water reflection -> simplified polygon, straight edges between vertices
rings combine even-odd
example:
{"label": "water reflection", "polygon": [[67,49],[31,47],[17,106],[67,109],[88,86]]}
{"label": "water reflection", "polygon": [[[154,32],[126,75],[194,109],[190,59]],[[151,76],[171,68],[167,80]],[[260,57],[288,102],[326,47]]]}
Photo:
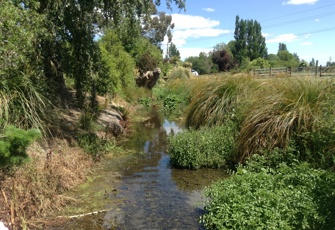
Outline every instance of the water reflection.
{"label": "water reflection", "polygon": [[176,134],[183,130],[174,122],[170,122],[158,114],[153,114],[153,116],[145,122],[134,124],[132,136],[125,144],[128,148],[132,149],[141,154],[122,163],[122,183],[118,188],[118,192],[110,196],[110,199],[122,199],[125,201],[118,208],[106,213],[104,220],[104,225],[107,229],[111,227],[113,222],[117,221],[119,225],[119,229],[203,229],[198,223],[198,217],[199,217],[203,202],[203,197],[201,191],[204,187],[224,176],[223,171],[215,170],[206,170],[194,171],[175,169],[171,168],[169,164],[170,159],[168,154],[166,154],[166,142],[167,136]]}

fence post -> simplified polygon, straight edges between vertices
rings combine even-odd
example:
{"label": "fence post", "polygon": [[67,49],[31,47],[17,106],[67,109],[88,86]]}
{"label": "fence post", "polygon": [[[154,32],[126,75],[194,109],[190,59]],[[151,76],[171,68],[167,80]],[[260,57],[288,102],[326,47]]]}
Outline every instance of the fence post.
{"label": "fence post", "polygon": [[269,72],[269,77],[271,77],[272,73],[272,67],[270,67]]}
{"label": "fence post", "polygon": [[292,74],[292,67],[289,67],[289,75],[291,78]]}
{"label": "fence post", "polygon": [[321,64],[319,69],[320,73],[320,77],[322,77],[322,66]]}
{"label": "fence post", "polygon": [[318,60],[316,60],[315,71],[315,79],[317,77],[318,69]]}

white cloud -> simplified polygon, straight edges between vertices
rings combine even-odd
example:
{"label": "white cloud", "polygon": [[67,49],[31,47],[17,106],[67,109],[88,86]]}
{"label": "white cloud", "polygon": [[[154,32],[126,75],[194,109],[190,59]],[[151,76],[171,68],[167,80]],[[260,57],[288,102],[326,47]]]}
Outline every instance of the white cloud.
{"label": "white cloud", "polygon": [[262,33],[262,36],[265,37],[265,38],[270,36],[270,34],[266,33]]}
{"label": "white cloud", "polygon": [[182,48],[178,49],[180,52],[181,56],[181,60],[183,60],[188,57],[193,56],[199,56],[199,55],[201,52],[208,53],[214,49],[212,48]]}
{"label": "white cloud", "polygon": [[303,37],[306,39],[310,38],[311,36],[310,32],[309,34],[305,34]]}
{"label": "white cloud", "polygon": [[314,43],[310,42],[304,42],[299,44],[302,46],[310,46]]}
{"label": "white cloud", "polygon": [[315,18],[315,22],[319,22],[321,20],[317,18],[316,20]]}
{"label": "white cloud", "polygon": [[205,18],[201,16],[197,16],[180,14],[172,14],[172,23],[175,23],[175,27],[174,30],[190,29],[197,28],[209,28],[214,27],[220,25],[220,22],[216,20],[208,19],[210,18]]}
{"label": "white cloud", "polygon": [[266,40],[266,43],[288,43],[294,41],[298,38],[298,36],[294,34],[283,34],[276,37],[272,38]]}
{"label": "white cloud", "polygon": [[216,10],[212,8],[204,8],[202,9],[208,12],[214,12]]}
{"label": "white cloud", "polygon": [[311,5],[315,4],[318,0],[288,0],[290,1],[283,2],[282,5],[300,5],[307,4]]}
{"label": "white cloud", "polygon": [[[202,39],[206,39],[206,37],[217,37],[221,35],[230,33],[229,30],[220,29],[215,27],[220,25],[220,21],[213,20],[199,16],[186,15],[180,14],[172,14],[172,22],[175,26],[172,32],[173,34],[172,42],[177,46],[178,50],[185,44],[187,39],[198,38]],[[165,39],[164,44],[168,43]]]}

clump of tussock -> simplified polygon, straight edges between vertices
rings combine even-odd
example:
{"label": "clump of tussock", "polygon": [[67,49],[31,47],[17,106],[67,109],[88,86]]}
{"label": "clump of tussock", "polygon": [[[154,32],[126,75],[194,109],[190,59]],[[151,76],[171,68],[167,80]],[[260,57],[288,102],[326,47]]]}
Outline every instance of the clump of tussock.
{"label": "clump of tussock", "polygon": [[201,81],[194,87],[190,104],[188,107],[186,118],[186,127],[191,127],[198,128],[202,126],[208,126],[221,125],[225,123],[227,119],[239,119],[240,113],[244,108],[246,102],[248,102],[248,98],[253,92],[258,87],[259,83],[249,76],[228,76],[230,77],[219,78],[212,80],[207,79],[207,82]]}
{"label": "clump of tussock", "polygon": [[[253,102],[246,114],[246,116],[241,126],[238,140],[239,150],[239,154],[237,157],[239,161],[243,161],[255,153],[260,153],[264,150],[270,150],[276,147],[286,149],[292,141],[298,148],[301,154],[305,154],[311,150],[316,149],[315,145],[319,145],[322,138],[312,139],[318,135],[325,135],[332,132],[329,125],[334,128],[334,122],[331,121],[331,115],[335,113],[333,105],[335,100],[334,93],[334,81],[332,80],[309,78],[288,78],[284,79],[276,79],[265,81],[260,90],[262,94],[258,93],[252,100]],[[318,149],[322,146],[317,146]]]}

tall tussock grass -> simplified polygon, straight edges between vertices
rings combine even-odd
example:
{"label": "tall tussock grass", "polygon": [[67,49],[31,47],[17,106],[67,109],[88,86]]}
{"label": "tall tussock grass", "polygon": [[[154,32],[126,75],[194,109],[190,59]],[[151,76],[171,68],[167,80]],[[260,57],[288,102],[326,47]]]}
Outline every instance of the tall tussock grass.
{"label": "tall tussock grass", "polygon": [[199,128],[203,126],[223,126],[227,121],[234,122],[238,131],[236,138],[237,151],[235,157],[235,162],[245,162],[252,154],[261,154],[271,151],[276,148],[282,149],[284,154],[287,148],[293,148],[297,155],[298,159],[314,163],[318,165],[323,164],[326,168],[333,164],[333,158],[335,147],[335,122],[334,118],[335,112],[335,81],[331,79],[306,77],[265,79],[254,79],[248,76],[231,76],[219,78],[199,80],[193,87],[191,101],[188,107],[185,122],[188,128]]}
{"label": "tall tussock grass", "polygon": [[31,128],[36,128],[40,130],[44,133],[46,132],[46,128],[45,122],[48,116],[47,111],[51,108],[51,104],[49,100],[45,98],[41,92],[35,87],[33,85],[30,81],[19,77],[15,79],[14,83],[6,84],[6,81],[0,83],[0,129],[2,129],[9,124],[14,124],[18,127],[26,129]]}
{"label": "tall tussock grass", "polygon": [[202,126],[207,126],[222,125],[229,119],[238,120],[245,105],[248,101],[249,95],[258,88],[259,84],[260,83],[248,76],[228,76],[230,77],[218,78],[213,80],[205,79],[208,81],[199,81],[193,90],[191,101],[187,111],[186,122],[185,120],[186,127],[200,128]]}
{"label": "tall tussock grass", "polygon": [[304,78],[287,78],[283,79],[273,79],[265,82],[260,89],[263,93],[255,94],[256,98],[253,98],[251,105],[246,112],[246,116],[241,125],[238,139],[239,153],[238,157],[239,161],[243,161],[253,154],[260,153],[264,150],[270,150],[276,147],[285,149],[291,144],[295,145],[302,157],[306,159],[308,154],[316,151],[320,153],[325,146],[320,145],[331,145],[331,136],[334,130],[334,117],[335,86],[333,80],[326,79]]}

